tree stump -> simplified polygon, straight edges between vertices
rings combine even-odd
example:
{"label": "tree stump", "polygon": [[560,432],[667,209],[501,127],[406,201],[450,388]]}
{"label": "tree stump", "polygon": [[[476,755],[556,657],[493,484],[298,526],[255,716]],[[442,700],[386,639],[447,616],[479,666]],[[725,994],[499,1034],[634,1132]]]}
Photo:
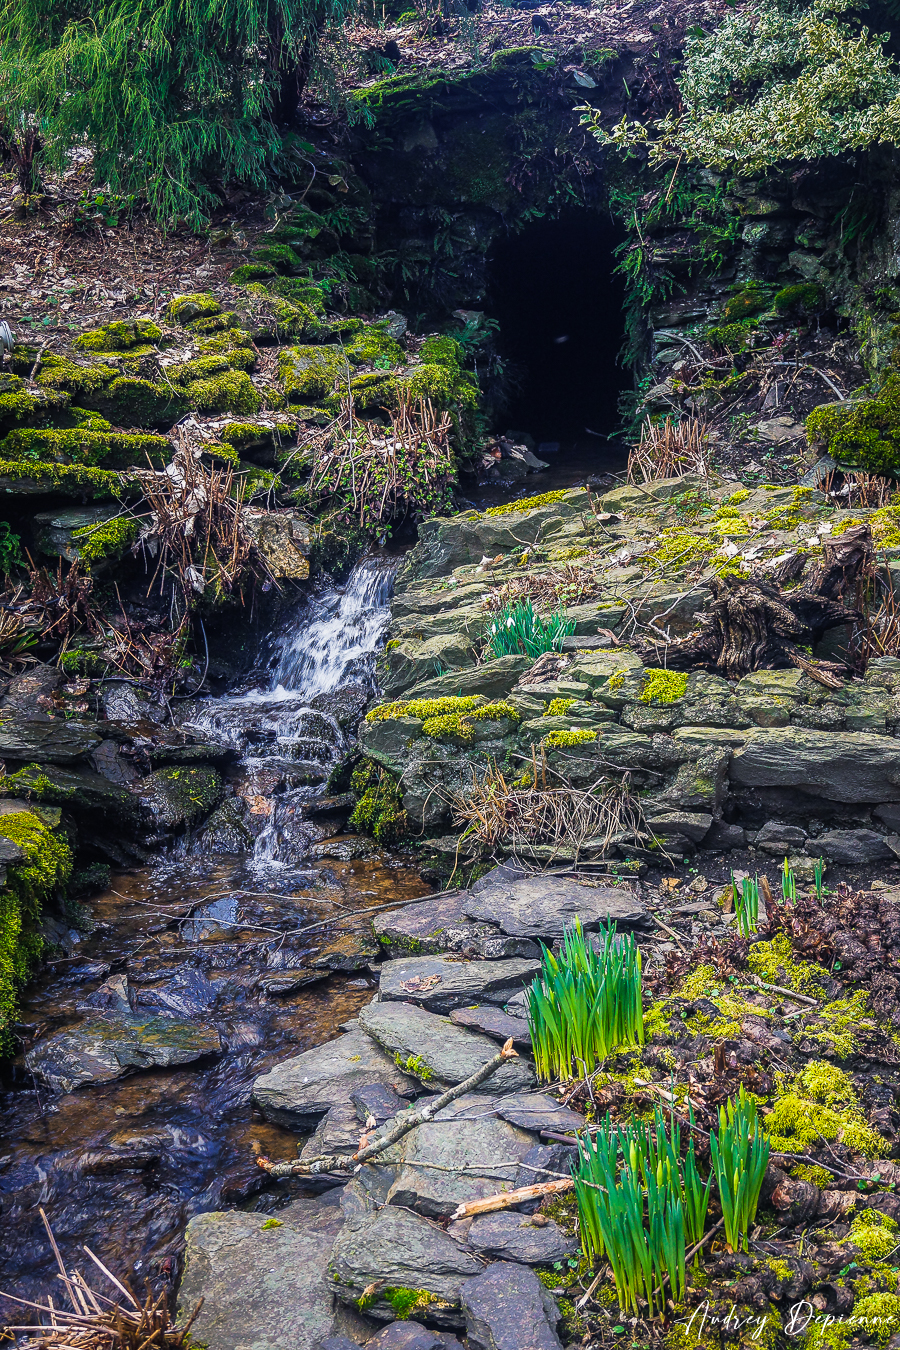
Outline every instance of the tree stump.
{"label": "tree stump", "polygon": [[[643,643],[640,652],[645,662],[675,670],[703,669],[735,681],[756,670],[798,666],[827,687],[840,688],[847,667],[839,663],[812,660],[800,647],[812,647],[830,629],[862,619],[859,606],[863,580],[872,573],[874,549],[869,525],[858,525],[824,544],[823,560],[811,563],[803,554],[792,554],[768,577],[757,567],[746,580],[728,576],[711,581],[712,600],[698,632],[670,643]],[[800,584],[789,589],[787,584],[802,576]]]}

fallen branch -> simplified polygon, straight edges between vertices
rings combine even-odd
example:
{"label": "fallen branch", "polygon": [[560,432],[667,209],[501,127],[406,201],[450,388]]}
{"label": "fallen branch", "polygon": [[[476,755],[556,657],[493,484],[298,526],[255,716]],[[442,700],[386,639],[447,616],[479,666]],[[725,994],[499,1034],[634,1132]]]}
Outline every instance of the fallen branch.
{"label": "fallen branch", "polygon": [[504,1193],[499,1193],[486,1198],[460,1204],[450,1217],[452,1221],[477,1215],[506,1209],[531,1200],[568,1191],[574,1187],[574,1181],[570,1178],[562,1178],[551,1182],[535,1184]]}
{"label": "fallen branch", "polygon": [[318,1175],[324,1173],[353,1171],[382,1152],[417,1126],[430,1120],[449,1103],[473,1090],[490,1077],[505,1063],[519,1056],[510,1037],[498,1053],[467,1079],[451,1088],[419,1110],[406,1114],[382,1136],[353,1155],[326,1155],[318,1158],[284,1163],[273,1163],[264,1156],[257,1156],[257,1164],[273,1177],[280,1178],[297,1175]]}

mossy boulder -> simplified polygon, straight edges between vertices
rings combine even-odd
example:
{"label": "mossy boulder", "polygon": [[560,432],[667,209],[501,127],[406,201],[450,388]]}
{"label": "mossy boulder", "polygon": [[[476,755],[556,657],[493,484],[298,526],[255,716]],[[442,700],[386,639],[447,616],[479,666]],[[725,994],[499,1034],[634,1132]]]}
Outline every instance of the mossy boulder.
{"label": "mossy boulder", "polygon": [[[262,398],[246,371],[227,369],[200,379],[194,379],[187,384],[186,393],[191,407],[201,412],[216,412],[225,411],[254,414],[261,410]],[[219,358],[201,358],[212,360]]]}
{"label": "mossy boulder", "polygon": [[75,429],[66,430],[21,428],[10,432],[0,443],[0,457],[5,460],[46,461],[62,464],[79,464],[89,466],[126,467],[134,465],[145,467],[148,455],[155,464],[164,464],[169,457],[170,445],[166,437],[156,435]]}
{"label": "mossy boulder", "polygon": [[52,492],[82,500],[86,497],[112,497],[118,495],[122,487],[122,478],[117,472],[80,465],[65,465],[53,463],[0,459],[0,490],[7,494],[24,496],[41,495]]}
{"label": "mossy boulder", "polygon": [[102,393],[90,395],[90,403],[123,426],[170,426],[188,411],[191,402],[185,392],[169,383],[131,376],[117,376]]}
{"label": "mossy boulder", "polygon": [[192,293],[173,297],[167,308],[167,317],[170,322],[183,326],[187,325],[195,320],[219,314],[222,309],[221,305],[215,297],[208,293]]}
{"label": "mossy boulder", "polygon": [[900,472],[900,373],[890,372],[874,397],[835,402],[818,406],[809,415],[805,424],[810,443],[821,442],[838,463],[860,467],[870,472],[895,474]]}
{"label": "mossy boulder", "polygon": [[43,359],[35,380],[41,387],[64,391],[71,394],[96,394],[114,381],[119,373],[115,367],[100,364],[82,365],[59,355],[47,353]]}
{"label": "mossy boulder", "polygon": [[382,369],[391,369],[406,362],[406,355],[402,347],[385,329],[383,324],[368,325],[356,333],[346,347],[347,354],[354,363],[376,366]]}
{"label": "mossy boulder", "polygon": [[88,330],[74,339],[73,345],[76,349],[88,352],[111,352],[124,351],[149,344],[156,345],[163,337],[163,330],[151,320],[132,320],[130,321],[117,321],[103,326]]}
{"label": "mossy boulder", "polygon": [[269,244],[257,249],[253,253],[254,258],[260,262],[269,264],[278,271],[289,273],[298,273],[305,265],[303,257],[299,254],[288,244],[284,242]]}
{"label": "mossy boulder", "polygon": [[158,824],[171,828],[183,827],[191,828],[210,813],[222,801],[224,790],[220,775],[213,767],[204,765],[162,767],[135,784],[134,792],[148,809]]}
{"label": "mossy boulder", "polygon": [[348,358],[339,347],[295,346],[280,352],[278,360],[279,372],[284,388],[288,404],[300,404],[325,398],[335,392],[336,384],[348,376]]}

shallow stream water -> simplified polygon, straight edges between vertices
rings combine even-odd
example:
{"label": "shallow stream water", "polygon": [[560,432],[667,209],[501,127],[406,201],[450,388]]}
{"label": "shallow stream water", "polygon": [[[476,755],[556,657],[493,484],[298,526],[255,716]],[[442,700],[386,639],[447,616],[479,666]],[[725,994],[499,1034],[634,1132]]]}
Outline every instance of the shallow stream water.
{"label": "shallow stream water", "polygon": [[[30,1300],[58,1294],[55,1265],[38,1211],[44,1207],[68,1266],[90,1265],[82,1246],[89,1245],[114,1272],[158,1285],[175,1279],[185,1225],[193,1214],[233,1205],[266,1209],[282,1203],[301,1183],[271,1185],[253,1160],[253,1144],[274,1157],[293,1157],[298,1137],[265,1121],[250,1105],[252,1081],[278,1061],[331,1038],[371,998],[374,983],[364,966],[345,974],[310,970],[322,948],[368,929],[369,919],[356,911],[424,894],[428,889],[414,870],[383,853],[356,862],[315,857],[314,843],[334,833],[334,819],[313,814],[331,767],[348,746],[349,728],[372,692],[372,661],[388,620],[393,564],[379,558],[361,563],[343,589],[323,589],[290,618],[273,640],[266,672],[240,694],[190,708],[186,718],[199,734],[233,746],[238,757],[226,774],[255,835],[252,853],[240,857],[206,853],[190,840],[156,866],[113,876],[109,890],[88,903],[94,931],[77,943],[75,956],[50,963],[23,999],[21,1032],[26,1049],[99,1013],[108,979],[125,974],[133,1011],[151,1010],[216,1028],[223,1052],[181,1067],[145,1071],[56,1096],[29,1074],[21,1056],[13,1066],[0,1100],[0,1290]],[[29,1321],[9,1300],[0,1299],[0,1323]],[[320,920],[342,920],[305,932]],[[295,987],[306,976],[318,982]]]}

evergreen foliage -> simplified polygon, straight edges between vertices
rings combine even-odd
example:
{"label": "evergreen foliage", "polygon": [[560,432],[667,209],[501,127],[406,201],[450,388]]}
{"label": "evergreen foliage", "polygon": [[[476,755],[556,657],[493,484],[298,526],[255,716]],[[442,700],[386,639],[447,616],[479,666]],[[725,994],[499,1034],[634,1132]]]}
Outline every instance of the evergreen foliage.
{"label": "evergreen foliage", "polygon": [[277,125],[291,120],[322,33],[345,15],[350,0],[79,0],[0,0],[0,140],[19,165],[22,190],[36,191],[38,162],[61,167],[73,146],[92,146],[96,179],[118,193],[141,193],[161,219],[185,217],[197,225],[213,200],[212,181],[240,180],[260,186],[281,146]]}
{"label": "evergreen foliage", "polygon": [[838,16],[851,8],[852,0],[812,0],[812,4],[798,4],[791,0],[763,0],[729,16],[712,34],[697,28],[687,40],[683,73],[678,83],[684,109],[648,125],[622,120],[609,134],[602,129],[598,112],[585,107],[584,119],[599,140],[626,150],[645,145],[652,165],[682,159],[750,175],[785,160],[812,160],[881,143],[900,144],[900,68],[884,48],[885,37]]}

